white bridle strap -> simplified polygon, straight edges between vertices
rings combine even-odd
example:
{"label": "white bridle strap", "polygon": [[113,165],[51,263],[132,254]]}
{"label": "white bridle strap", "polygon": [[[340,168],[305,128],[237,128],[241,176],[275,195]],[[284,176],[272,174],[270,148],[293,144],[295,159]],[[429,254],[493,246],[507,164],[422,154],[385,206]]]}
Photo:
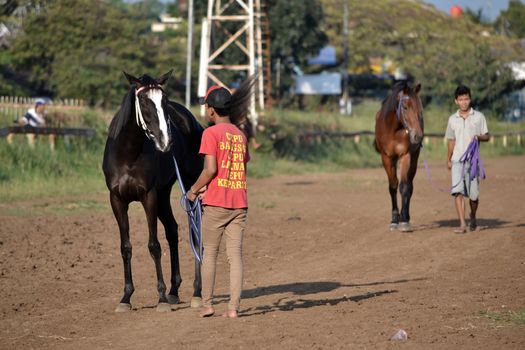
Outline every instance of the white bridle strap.
{"label": "white bridle strap", "polygon": [[135,112],[137,125],[141,126],[143,130],[147,132],[148,138],[149,136],[148,129],[141,110],[139,101],[138,94],[142,91],[149,88],[159,88],[158,86],[150,85],[144,85],[146,86],[142,86],[135,91]]}
{"label": "white bridle strap", "polygon": [[141,126],[143,130],[147,131],[147,127],[141,111],[140,104],[138,96],[138,90],[135,95],[135,112],[137,125]]}

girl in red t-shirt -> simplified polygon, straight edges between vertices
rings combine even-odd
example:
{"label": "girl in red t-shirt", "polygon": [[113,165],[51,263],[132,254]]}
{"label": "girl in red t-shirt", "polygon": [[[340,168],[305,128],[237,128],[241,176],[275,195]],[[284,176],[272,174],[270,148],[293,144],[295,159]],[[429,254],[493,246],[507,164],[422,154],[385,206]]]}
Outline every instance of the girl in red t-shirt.
{"label": "girl in red t-shirt", "polygon": [[244,231],[246,226],[248,204],[247,197],[246,166],[250,158],[247,143],[246,137],[242,131],[232,123],[234,118],[239,115],[238,110],[246,109],[245,102],[251,93],[251,79],[232,96],[227,89],[213,85],[199,102],[206,105],[206,113],[209,120],[214,125],[206,129],[203,134],[199,153],[204,156],[204,168],[198,179],[191,187],[187,194],[188,199],[193,201],[197,196],[201,196],[203,203],[202,237],[203,241],[202,286],[203,308],[199,316],[204,317],[212,316],[215,312],[212,303],[216,269],[216,261],[222,236],[226,236],[226,244],[228,259],[230,266],[230,300],[227,311],[223,316],[234,318],[238,316],[243,278],[242,245]]}

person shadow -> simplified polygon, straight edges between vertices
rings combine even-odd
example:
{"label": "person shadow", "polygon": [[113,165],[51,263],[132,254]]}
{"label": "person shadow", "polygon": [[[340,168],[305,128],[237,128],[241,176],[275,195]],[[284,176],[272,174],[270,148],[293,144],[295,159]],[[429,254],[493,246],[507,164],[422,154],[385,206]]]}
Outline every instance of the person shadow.
{"label": "person shadow", "polygon": [[[292,297],[285,295],[281,296],[269,304],[249,308],[241,310],[239,316],[242,317],[260,315],[277,311],[290,311],[326,305],[334,306],[346,302],[357,302],[390,294],[397,293],[399,290],[391,289],[382,289],[375,291],[362,294],[352,295],[345,293],[342,297],[334,298],[322,298],[312,299],[306,297],[322,293],[331,292],[343,288],[350,288],[372,286],[395,285],[410,282],[426,280],[428,278],[417,278],[413,279],[405,279],[393,281],[382,281],[359,284],[354,284],[350,283],[346,284],[335,281],[325,281],[299,282],[257,287],[258,288],[249,289],[242,291],[242,299],[250,299],[272,295],[287,294],[292,294]],[[217,295],[214,299],[216,304],[227,303],[229,299],[229,295]]]}
{"label": "person shadow", "polygon": [[[525,226],[525,223],[516,223],[504,220],[497,219],[491,218],[478,218],[477,220],[478,230],[493,229],[502,228],[517,227],[521,227]],[[448,219],[446,220],[442,220],[434,221],[432,226],[437,228],[450,227],[457,227],[460,219]],[[468,225],[469,220],[468,215],[466,219]]]}

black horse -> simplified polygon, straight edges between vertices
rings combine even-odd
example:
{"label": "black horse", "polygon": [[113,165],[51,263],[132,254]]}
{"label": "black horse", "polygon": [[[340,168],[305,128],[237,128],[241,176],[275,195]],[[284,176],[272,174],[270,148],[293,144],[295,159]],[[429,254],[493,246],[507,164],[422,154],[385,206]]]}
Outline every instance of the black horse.
{"label": "black horse", "polygon": [[[176,180],[174,157],[179,166],[185,189],[194,183],[202,170],[203,162],[198,153],[203,129],[192,114],[180,104],[169,101],[161,86],[166,82],[171,75],[171,71],[157,79],[144,75],[139,78],[124,73],[131,86],[128,92],[124,97],[119,110],[111,122],[102,165],[106,183],[110,193],[110,202],[120,230],[121,246],[125,281],[124,294],[115,311],[119,312],[131,310],[130,300],[134,290],[131,268],[132,246],[130,242],[128,212],[129,202],[140,201],[146,213],[149,233],[148,248],[155,263],[159,301],[157,307],[157,311],[169,311],[169,304],[179,303],[178,289],[182,281],[180,274],[178,250],[178,225],[173,215],[170,200],[171,189]],[[170,250],[171,266],[171,288],[167,296],[161,266],[161,249],[157,236],[157,217],[164,226]],[[195,267],[194,292],[191,304],[195,306],[200,305],[201,289],[200,265],[196,260]]]}

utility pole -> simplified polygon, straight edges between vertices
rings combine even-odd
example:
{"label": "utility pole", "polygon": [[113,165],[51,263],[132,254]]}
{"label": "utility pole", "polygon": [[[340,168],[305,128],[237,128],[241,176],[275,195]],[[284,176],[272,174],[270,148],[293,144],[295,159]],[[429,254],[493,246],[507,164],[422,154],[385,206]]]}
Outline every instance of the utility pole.
{"label": "utility pole", "polygon": [[[262,67],[256,67],[256,52],[255,11],[254,0],[207,0],[208,6],[207,17],[203,21],[203,29],[201,35],[201,51],[198,95],[203,97],[208,87],[208,80],[218,85],[228,86],[221,81],[220,71],[244,71],[248,77],[255,73],[257,68],[262,77]],[[222,52],[235,45],[243,53],[241,62],[217,63],[216,59]],[[249,110],[249,117],[253,125],[257,126],[257,119],[255,94],[253,94]],[[223,42],[211,42],[212,33],[221,29],[227,35]],[[235,29],[233,33],[228,32],[226,24],[236,24]],[[205,114],[203,108],[201,108],[201,115]]]}
{"label": "utility pole", "polygon": [[186,77],[186,82],[185,101],[185,105],[188,110],[190,106],[191,86],[191,73],[193,54],[193,25],[194,21],[193,16],[193,0],[189,0],[188,5],[188,22],[187,45],[187,54]]}
{"label": "utility pole", "polygon": [[344,50],[343,54],[344,56],[342,77],[343,79],[343,92],[342,96],[343,104],[343,114],[346,115],[348,114],[348,102],[349,98],[348,89],[348,68],[349,64],[348,41],[349,36],[348,23],[349,12],[348,9],[348,0],[343,0],[343,6],[344,10],[343,15],[343,50]]}

